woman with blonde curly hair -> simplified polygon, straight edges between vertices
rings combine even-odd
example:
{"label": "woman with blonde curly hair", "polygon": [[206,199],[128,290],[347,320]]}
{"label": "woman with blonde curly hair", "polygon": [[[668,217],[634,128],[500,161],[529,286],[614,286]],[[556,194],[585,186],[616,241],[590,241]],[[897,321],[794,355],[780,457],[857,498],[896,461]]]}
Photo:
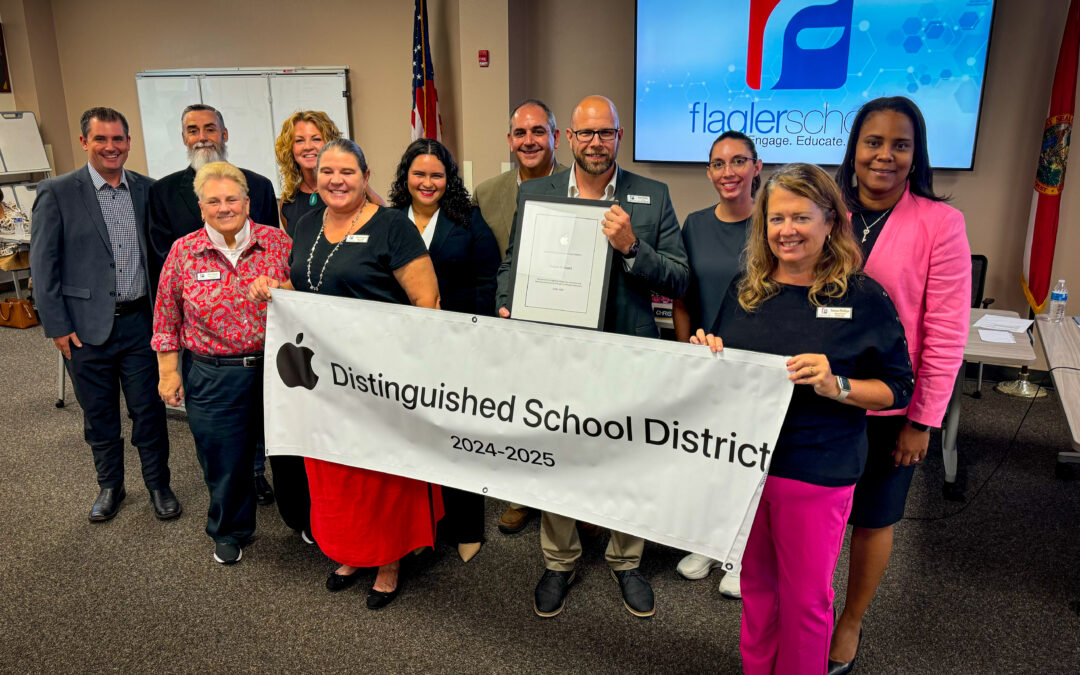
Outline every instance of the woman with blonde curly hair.
{"label": "woman with blonde curly hair", "polygon": [[[311,211],[322,210],[325,206],[316,190],[317,178],[315,174],[318,152],[327,143],[342,136],[340,130],[325,112],[308,110],[297,112],[285,120],[275,144],[275,153],[282,179],[282,197],[280,207],[283,230],[297,222],[301,216]],[[384,207],[386,203],[368,186],[368,199]]]}
{"label": "woman with blonde curly hair", "polygon": [[740,581],[743,603],[740,649],[745,673],[825,673],[832,625],[832,574],[839,555],[854,488],[866,461],[865,411],[901,407],[910,399],[913,382],[903,329],[889,297],[876,282],[860,273],[862,256],[838,188],[828,174],[812,164],[790,164],[772,174],[756,202],[747,246],[745,274],[730,286],[710,335],[699,329],[691,341],[718,351],[725,346],[781,355],[797,354],[786,361],[789,379],[796,385],[775,447],[745,550]]}

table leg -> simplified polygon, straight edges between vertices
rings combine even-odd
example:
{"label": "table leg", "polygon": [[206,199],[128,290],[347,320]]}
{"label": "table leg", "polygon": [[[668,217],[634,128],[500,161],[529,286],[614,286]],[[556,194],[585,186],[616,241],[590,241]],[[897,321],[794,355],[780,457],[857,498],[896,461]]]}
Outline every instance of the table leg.
{"label": "table leg", "polygon": [[957,469],[958,459],[956,447],[956,441],[959,422],[961,403],[961,396],[964,370],[962,366],[957,375],[952,395],[946,417],[946,422],[943,433],[942,449],[946,483],[955,483],[957,478]]}
{"label": "table leg", "polygon": [[17,272],[13,270],[11,273],[15,296],[18,300],[22,298],[19,285],[19,280]]}

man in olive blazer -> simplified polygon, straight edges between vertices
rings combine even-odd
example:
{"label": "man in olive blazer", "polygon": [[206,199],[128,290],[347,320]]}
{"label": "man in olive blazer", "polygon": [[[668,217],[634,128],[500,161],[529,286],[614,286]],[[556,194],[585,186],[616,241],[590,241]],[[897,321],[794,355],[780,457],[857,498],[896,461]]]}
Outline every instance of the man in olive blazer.
{"label": "man in olive blazer", "polygon": [[[600,223],[614,252],[603,331],[645,337],[659,337],[651,304],[653,290],[668,297],[681,297],[689,284],[689,270],[680,228],[665,184],[622,170],[615,162],[622,133],[614,103],[602,96],[590,96],[581,101],[574,111],[567,134],[575,159],[574,167],[566,172],[521,183],[519,194],[519,205],[529,194],[581,198],[613,202]],[[553,617],[563,609],[568,589],[575,578],[575,565],[581,554],[581,544],[574,519],[546,512],[542,515],[541,544],[547,570],[535,589],[534,612],[543,617]],[[637,571],[645,542],[639,537],[613,531],[604,557],[619,583],[626,608],[636,616],[649,617],[655,612],[653,593],[648,580]],[[496,304],[501,317],[511,317],[509,293],[514,252],[513,236],[499,271]]]}

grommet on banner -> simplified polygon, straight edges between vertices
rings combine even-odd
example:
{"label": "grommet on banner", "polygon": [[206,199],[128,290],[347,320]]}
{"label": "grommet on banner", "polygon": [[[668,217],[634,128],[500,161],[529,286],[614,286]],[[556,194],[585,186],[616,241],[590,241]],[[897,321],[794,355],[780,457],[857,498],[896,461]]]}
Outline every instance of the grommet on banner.
{"label": "grommet on banner", "polygon": [[475,316],[473,316],[472,319],[472,321],[474,324],[478,322],[478,318]]}
{"label": "grommet on banner", "polygon": [[483,495],[488,493],[488,488],[484,487],[482,490]]}

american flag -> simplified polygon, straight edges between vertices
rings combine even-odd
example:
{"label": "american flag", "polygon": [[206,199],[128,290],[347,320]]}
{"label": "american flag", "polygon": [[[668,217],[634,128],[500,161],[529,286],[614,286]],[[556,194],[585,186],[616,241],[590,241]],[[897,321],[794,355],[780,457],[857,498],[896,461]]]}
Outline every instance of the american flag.
{"label": "american flag", "polygon": [[426,5],[426,0],[416,0],[414,17],[413,80],[413,105],[411,117],[412,133],[412,140],[423,138],[442,140],[441,131],[441,118],[438,107],[438,100],[430,51]]}

